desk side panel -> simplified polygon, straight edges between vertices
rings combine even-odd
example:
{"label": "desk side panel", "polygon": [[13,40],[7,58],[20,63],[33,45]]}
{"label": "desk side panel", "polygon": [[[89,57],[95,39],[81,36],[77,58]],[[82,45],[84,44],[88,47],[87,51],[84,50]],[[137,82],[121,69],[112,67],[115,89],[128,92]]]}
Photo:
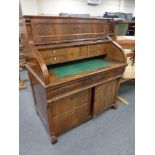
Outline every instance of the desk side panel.
{"label": "desk side panel", "polygon": [[34,98],[36,113],[39,115],[42,122],[45,128],[49,135],[50,135],[49,128],[48,118],[47,109],[46,89],[40,84],[30,72],[28,72],[30,82],[32,90],[32,94]]}
{"label": "desk side panel", "polygon": [[112,61],[124,63],[127,63],[127,59],[124,53],[124,50],[120,47],[121,46],[116,43],[117,42],[112,41],[108,43],[107,44],[107,51],[108,51],[106,59]]}

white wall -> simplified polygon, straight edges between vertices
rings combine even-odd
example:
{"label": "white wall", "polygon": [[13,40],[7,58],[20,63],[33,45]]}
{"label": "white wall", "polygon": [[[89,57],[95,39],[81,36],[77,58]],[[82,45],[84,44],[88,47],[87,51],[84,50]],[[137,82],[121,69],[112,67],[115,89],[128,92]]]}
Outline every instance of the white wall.
{"label": "white wall", "polygon": [[102,0],[102,2],[100,5],[92,6],[87,4],[86,1],[88,0],[20,0],[21,2],[22,7],[23,11],[23,14],[45,14],[58,15],[60,12],[80,14],[89,14],[93,16],[103,16],[104,12],[108,11],[111,12],[118,12],[120,11],[128,13],[134,13],[134,1],[136,0]]}
{"label": "white wall", "polygon": [[34,15],[38,14],[38,7],[37,9],[38,5],[37,0],[20,0],[22,10],[22,14],[25,15]]}
{"label": "white wall", "polygon": [[103,0],[103,3],[99,5],[93,6],[87,4],[85,0],[38,0],[38,7],[39,13],[50,14],[59,14],[60,12],[73,13],[88,13],[93,16],[95,16],[104,15],[102,14],[106,11],[119,11],[119,0]]}
{"label": "white wall", "polygon": [[122,12],[129,13],[133,13],[134,16],[135,14],[135,0],[123,0],[123,3],[122,3],[120,11]]}

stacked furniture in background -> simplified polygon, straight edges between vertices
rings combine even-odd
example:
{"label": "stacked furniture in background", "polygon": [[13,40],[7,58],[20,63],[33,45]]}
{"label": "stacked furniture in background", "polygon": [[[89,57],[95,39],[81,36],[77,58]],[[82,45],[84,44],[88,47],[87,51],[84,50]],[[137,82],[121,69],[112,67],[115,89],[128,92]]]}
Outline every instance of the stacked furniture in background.
{"label": "stacked furniture in background", "polygon": [[60,13],[59,16],[66,17],[76,17],[89,18],[90,16],[90,14],[79,14],[65,13]]}
{"label": "stacked furniture in background", "polygon": [[[132,13],[115,12],[114,12],[104,12],[106,13],[102,16],[107,19],[111,19],[116,22],[118,21],[123,23],[122,24],[124,24],[126,23],[127,26],[124,27],[128,28],[126,30],[126,35],[130,36],[134,36],[135,34],[135,16],[134,18]],[[118,23],[120,24],[122,23]],[[122,26],[123,29],[123,25]]]}
{"label": "stacked furniture in background", "polygon": [[133,14],[131,13],[115,12],[105,12],[103,16],[105,18],[119,18],[127,21],[128,20],[129,21],[133,19]]}

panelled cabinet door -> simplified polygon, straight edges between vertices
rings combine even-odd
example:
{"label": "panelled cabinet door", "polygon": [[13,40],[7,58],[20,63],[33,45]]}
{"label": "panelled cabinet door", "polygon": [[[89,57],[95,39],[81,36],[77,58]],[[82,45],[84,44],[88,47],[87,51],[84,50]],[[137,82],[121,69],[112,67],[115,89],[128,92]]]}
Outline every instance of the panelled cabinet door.
{"label": "panelled cabinet door", "polygon": [[105,83],[95,87],[94,90],[95,88],[94,93],[94,105],[93,114],[94,116],[102,112],[111,107],[114,102],[115,98],[116,91],[117,85],[117,79],[114,80],[110,81],[109,81]]}
{"label": "panelled cabinet door", "polygon": [[91,115],[91,94],[92,90],[91,89],[87,89],[82,91],[55,101],[51,103],[49,107],[50,117],[50,124],[52,124],[51,132],[52,131],[53,131],[55,135],[59,135],[59,134],[72,128],[75,126],[80,124],[90,119]]}

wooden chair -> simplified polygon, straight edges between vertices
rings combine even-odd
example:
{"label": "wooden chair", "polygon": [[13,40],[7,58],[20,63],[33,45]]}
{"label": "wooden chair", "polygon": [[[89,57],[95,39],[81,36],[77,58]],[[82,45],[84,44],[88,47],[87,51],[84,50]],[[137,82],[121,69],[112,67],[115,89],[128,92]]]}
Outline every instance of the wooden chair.
{"label": "wooden chair", "polygon": [[134,49],[135,45],[135,36],[128,36],[126,35],[128,31],[129,23],[131,22],[123,21],[118,21],[114,23],[114,40],[125,49],[127,48],[128,49]]}
{"label": "wooden chair", "polygon": [[[126,82],[124,81],[134,80],[135,78],[134,66],[135,58],[135,36],[126,36],[128,30],[129,22],[121,21],[117,21],[116,23],[115,21],[114,28],[114,39],[124,50],[124,52],[128,60],[128,66],[126,68],[123,78],[122,77],[121,83]],[[119,96],[117,96],[118,101],[119,100],[123,103],[127,105],[130,104],[126,100]]]}

